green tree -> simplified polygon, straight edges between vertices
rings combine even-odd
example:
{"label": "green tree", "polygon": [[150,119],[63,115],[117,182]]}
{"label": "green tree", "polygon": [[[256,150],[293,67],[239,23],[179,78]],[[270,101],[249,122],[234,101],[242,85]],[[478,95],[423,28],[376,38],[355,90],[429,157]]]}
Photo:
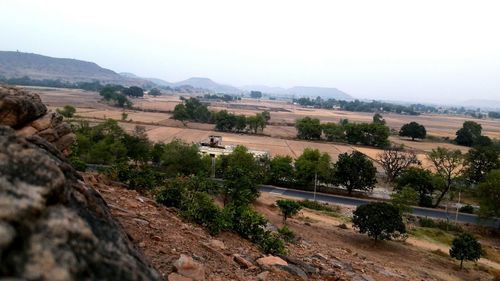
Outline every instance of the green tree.
{"label": "green tree", "polygon": [[135,97],[143,97],[144,93],[144,90],[141,88],[136,86],[132,86],[128,88],[126,88],[121,92],[124,94],[128,96]]}
{"label": "green tree", "polygon": [[491,170],[500,168],[500,152],[494,148],[490,146],[481,146],[477,147],[471,148],[465,156],[465,161],[466,167],[465,173],[469,181],[473,183],[477,183],[483,180],[486,174]]}
{"label": "green tree", "polygon": [[325,137],[328,141],[344,141],[345,139],[345,131],[343,126],[339,124],[329,122],[321,125],[322,130]]}
{"label": "green tree", "polygon": [[245,130],[247,126],[247,120],[245,116],[243,115],[237,115],[235,118],[235,129],[237,132],[241,132]]}
{"label": "green tree", "polygon": [[392,205],[384,202],[374,202],[358,206],[353,213],[353,225],[358,229],[360,233],[367,233],[368,236],[376,240],[374,241],[389,239],[399,236],[398,235],[406,233],[406,229],[401,216],[399,209]]}
{"label": "green tree", "polygon": [[260,113],[258,113],[253,116],[248,116],[246,120],[247,125],[248,125],[250,130],[254,132],[256,134],[259,130],[259,128],[262,132],[266,126],[266,122],[264,116]]}
{"label": "green tree", "polygon": [[177,104],[174,108],[173,114],[172,118],[178,120],[188,120],[190,117],[188,113],[184,104]]}
{"label": "green tree", "polygon": [[296,179],[298,184],[304,186],[313,186],[314,184],[315,175],[317,175],[317,180],[320,182],[330,182],[331,180],[332,169],[331,164],[331,158],[329,154],[325,153],[320,153],[319,149],[306,148],[301,155],[297,158],[295,162],[296,174]]}
{"label": "green tree", "polygon": [[350,196],[353,190],[371,190],[376,183],[376,169],[371,161],[363,154],[357,151],[353,151],[351,154],[345,153],[340,154],[338,160],[334,165],[333,183],[342,186],[347,189]]}
{"label": "green tree", "polygon": [[235,115],[230,113],[225,110],[222,110],[214,114],[215,129],[219,131],[231,131],[235,128],[237,120],[236,116]]}
{"label": "green tree", "polygon": [[479,124],[473,121],[465,121],[463,124],[462,128],[457,131],[456,134],[455,142],[460,145],[468,146],[472,146],[480,139],[482,130],[482,126]]}
{"label": "green tree", "polygon": [[399,132],[399,136],[407,137],[411,137],[414,142],[415,138],[424,139],[426,136],[426,130],[424,126],[416,122],[409,122],[411,123],[404,124],[401,128]]}
{"label": "green tree", "polygon": [[279,207],[283,216],[283,221],[286,225],[286,219],[295,215],[300,211],[302,207],[298,202],[291,200],[279,200],[277,201],[276,202],[277,206]]}
{"label": "green tree", "polygon": [[372,123],[379,125],[386,125],[386,122],[382,115],[379,113],[375,113],[377,114],[374,114]]}
{"label": "green tree", "polygon": [[460,269],[464,268],[463,267],[463,261],[466,260],[471,261],[475,261],[479,260],[483,253],[481,245],[473,235],[466,233],[461,233],[452,241],[452,245],[449,251],[450,256],[455,259],[460,260]]}
{"label": "green tree", "polygon": [[224,204],[233,204],[237,206],[246,205],[254,201],[260,195],[257,185],[258,179],[261,174],[259,165],[253,155],[243,146],[237,146],[232,153],[224,157],[225,165],[225,170],[223,174],[224,181],[223,190]]}
{"label": "green tree", "polygon": [[163,152],[160,157],[160,166],[162,171],[169,177],[174,177],[178,175],[196,175],[203,172],[203,163],[199,154],[197,146],[193,144],[191,145],[184,142],[178,139],[174,139],[163,147]]}
{"label": "green tree", "polygon": [[479,207],[480,205],[479,214],[482,217],[500,217],[500,169],[496,169],[489,172],[482,183],[478,184],[476,193],[479,200]]}
{"label": "green tree", "polygon": [[67,118],[71,118],[73,117],[76,110],[73,106],[69,105],[65,105],[62,110],[58,109],[57,110],[58,113]]}
{"label": "green tree", "polygon": [[322,130],[320,122],[320,120],[316,118],[305,117],[296,121],[295,126],[298,131],[297,137],[300,139],[311,140],[319,140],[321,137]]}
{"label": "green tree", "polygon": [[159,96],[161,95],[161,91],[159,89],[155,88],[151,89],[148,93],[149,93],[149,95],[153,96],[157,97],[155,96]]}
{"label": "green tree", "polygon": [[461,176],[464,169],[464,159],[463,155],[460,150],[450,150],[443,147],[439,147],[433,150],[426,156],[431,162],[440,177],[441,176],[444,180],[444,185],[441,191],[441,193],[436,200],[435,207],[439,206],[439,204],[446,194],[448,193],[454,182],[459,176]]}
{"label": "green tree", "polygon": [[412,209],[411,206],[413,206],[417,204],[419,200],[419,194],[413,188],[409,187],[403,187],[403,188],[398,191],[398,192],[391,194],[391,204],[395,206],[395,207],[399,209],[401,214],[406,213],[411,213]]}
{"label": "green tree", "polygon": [[294,170],[293,163],[293,159],[289,156],[279,156],[279,155],[272,158],[270,162],[269,180],[271,184],[282,185],[287,185],[291,183],[293,176]]}
{"label": "green tree", "polygon": [[132,160],[136,161],[136,163],[140,161],[145,165],[150,158],[150,149],[151,145],[149,141],[145,132],[145,127],[141,126],[136,126],[135,130],[133,135],[127,134],[123,134],[123,143],[127,150],[127,156]]}
{"label": "green tree", "polygon": [[262,96],[262,92],[258,91],[251,91],[250,93],[250,97],[256,99],[260,99]]}
{"label": "green tree", "polygon": [[418,196],[418,206],[428,207],[432,206],[432,194],[434,190],[434,185],[433,176],[431,172],[427,170],[417,167],[411,167],[404,170],[401,175],[398,179],[396,189],[400,191],[404,188],[409,187],[413,189],[417,192]]}

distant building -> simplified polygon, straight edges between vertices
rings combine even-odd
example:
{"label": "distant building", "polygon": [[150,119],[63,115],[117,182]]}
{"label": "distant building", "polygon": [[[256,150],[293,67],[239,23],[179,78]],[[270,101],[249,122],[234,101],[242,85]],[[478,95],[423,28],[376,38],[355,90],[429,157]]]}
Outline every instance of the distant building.
{"label": "distant building", "polygon": [[[211,135],[208,139],[202,141],[198,144],[200,153],[203,155],[209,155],[213,157],[217,157],[221,155],[227,155],[232,153],[236,147],[236,145],[222,145],[222,136]],[[259,158],[269,156],[269,153],[266,151],[257,150],[253,149],[248,149],[248,152],[254,155],[254,157]]]}

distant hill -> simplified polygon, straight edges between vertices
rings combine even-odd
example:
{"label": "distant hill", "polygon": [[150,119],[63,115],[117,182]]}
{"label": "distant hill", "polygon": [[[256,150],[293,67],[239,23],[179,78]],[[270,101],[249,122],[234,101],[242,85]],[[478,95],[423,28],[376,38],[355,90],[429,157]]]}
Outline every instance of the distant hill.
{"label": "distant hill", "polygon": [[232,86],[217,83],[208,78],[193,77],[179,82],[173,83],[173,86],[182,86],[186,85],[191,86],[195,88],[199,88],[208,90],[214,92],[218,93],[217,92],[229,94],[238,94],[242,92],[242,90]]}
{"label": "distant hill", "polygon": [[335,88],[317,87],[312,87],[298,86],[291,88],[286,89],[279,87],[270,87],[262,85],[250,85],[241,87],[243,89],[247,91],[260,91],[264,93],[271,94],[291,96],[302,97],[315,97],[320,96],[324,98],[331,98],[345,100],[349,100],[353,99],[353,97]]}
{"label": "distant hill", "polygon": [[138,78],[125,77],[111,70],[100,67],[96,63],[73,59],[63,58],[55,58],[31,53],[27,53],[7,51],[0,51],[0,76],[7,78],[20,78],[26,76],[35,80],[41,80],[45,79],[56,80],[73,83],[74,82],[89,82],[97,80],[103,83],[116,83],[126,85],[141,85],[148,82]]}

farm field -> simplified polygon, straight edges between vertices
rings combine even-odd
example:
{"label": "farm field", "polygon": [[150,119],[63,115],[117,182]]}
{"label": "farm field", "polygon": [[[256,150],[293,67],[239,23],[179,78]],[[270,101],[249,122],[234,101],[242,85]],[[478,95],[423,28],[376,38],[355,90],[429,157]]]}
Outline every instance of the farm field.
{"label": "farm field", "polygon": [[[197,143],[210,135],[215,134],[223,136],[223,143],[229,145],[242,144],[252,149],[268,151],[272,156],[279,155],[289,155],[295,158],[299,156],[306,147],[316,148],[331,155],[335,161],[340,153],[349,152],[355,149],[363,153],[372,159],[376,159],[381,150],[375,148],[355,146],[338,143],[299,141],[293,139],[296,135],[296,130],[292,125],[296,119],[308,116],[319,118],[323,122],[336,122],[346,118],[354,122],[371,122],[373,114],[321,109],[303,108],[284,101],[262,101],[244,98],[240,101],[229,103],[213,102],[210,110],[226,110],[239,114],[252,115],[266,109],[271,111],[271,124],[266,127],[263,136],[216,132],[213,124],[206,124],[180,121],[171,119],[170,111],[180,102],[179,96],[169,95],[133,99],[134,107],[152,111],[156,110],[162,112],[155,112],[132,110],[124,110],[109,106],[100,102],[100,97],[98,93],[73,89],[65,89],[30,87],[28,89],[39,93],[43,101],[53,110],[69,103],[77,108],[76,116],[99,122],[107,118],[122,120],[122,112],[127,113],[126,122],[120,122],[121,126],[128,131],[133,131],[136,125],[145,126],[150,140],[166,142],[176,138],[189,142]],[[402,124],[415,121],[425,125],[429,135],[454,137],[455,132],[465,120],[473,120],[462,116],[430,115],[410,116],[394,114],[383,114],[385,119],[390,127],[397,131]],[[468,147],[458,146],[450,143],[426,141],[413,141],[395,136],[391,136],[390,141],[396,144],[403,144],[408,148],[413,149],[425,166],[429,166],[425,154],[438,146],[461,150],[464,153],[468,151]],[[488,119],[475,121],[482,124],[484,134],[494,138],[500,138],[500,121]]]}

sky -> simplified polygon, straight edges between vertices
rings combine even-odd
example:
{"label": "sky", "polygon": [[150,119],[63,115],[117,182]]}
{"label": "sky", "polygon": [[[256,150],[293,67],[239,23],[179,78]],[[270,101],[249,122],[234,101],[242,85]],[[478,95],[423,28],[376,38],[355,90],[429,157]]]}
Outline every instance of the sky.
{"label": "sky", "polygon": [[500,99],[500,1],[421,0],[335,1],[224,0],[140,1],[51,1],[2,0],[0,6],[0,50],[16,50],[52,56],[88,60],[118,72],[131,72],[140,76],[160,78],[169,81],[178,81],[193,77],[207,77],[217,82],[238,86],[246,85],[335,87],[357,98],[409,101],[452,103],[470,99]]}

